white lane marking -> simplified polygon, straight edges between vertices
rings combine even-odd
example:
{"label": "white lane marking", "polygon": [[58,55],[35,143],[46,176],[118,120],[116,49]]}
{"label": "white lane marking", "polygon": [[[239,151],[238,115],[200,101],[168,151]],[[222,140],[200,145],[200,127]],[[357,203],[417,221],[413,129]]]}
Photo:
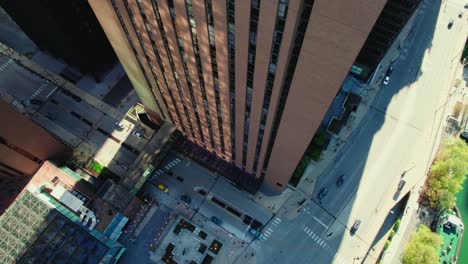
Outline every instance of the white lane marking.
{"label": "white lane marking", "polygon": [[326,225],[317,218],[314,216],[313,218],[320,224],[326,228],[328,229],[328,226]]}
{"label": "white lane marking", "polygon": [[311,230],[307,227],[305,227],[304,230],[306,232],[308,232],[308,230]]}
{"label": "white lane marking", "polygon": [[316,243],[319,238],[318,236],[314,238],[314,240]]}
{"label": "white lane marking", "polygon": [[271,232],[267,230],[266,232],[265,230],[265,234],[270,235],[271,235]]}
{"label": "white lane marking", "polygon": [[314,232],[313,235],[310,237],[313,239],[317,236]]}
{"label": "white lane marking", "polygon": [[282,220],[281,219],[276,217],[274,221],[280,223]]}

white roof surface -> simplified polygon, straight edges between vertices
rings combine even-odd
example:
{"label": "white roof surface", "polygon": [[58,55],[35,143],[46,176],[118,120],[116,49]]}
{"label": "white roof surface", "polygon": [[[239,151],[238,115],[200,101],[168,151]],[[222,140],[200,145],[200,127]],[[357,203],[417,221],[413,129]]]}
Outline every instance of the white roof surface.
{"label": "white roof surface", "polygon": [[74,211],[75,212],[77,212],[83,204],[83,201],[79,199],[66,190],[63,186],[59,185],[57,185],[53,190],[51,194],[51,195],[57,199],[63,204]]}

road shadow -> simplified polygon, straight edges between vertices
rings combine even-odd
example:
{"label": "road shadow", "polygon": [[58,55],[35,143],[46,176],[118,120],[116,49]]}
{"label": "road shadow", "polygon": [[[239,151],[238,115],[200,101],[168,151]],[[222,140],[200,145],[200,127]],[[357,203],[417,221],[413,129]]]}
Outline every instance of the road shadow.
{"label": "road shadow", "polygon": [[[415,182],[408,182],[400,191],[397,184],[386,187],[385,193],[376,193],[375,198],[386,202],[392,198],[393,205],[389,208],[381,208],[371,209],[363,215],[353,215],[357,196],[364,192],[369,197],[368,192],[372,193],[371,189],[362,187],[366,184],[363,180],[364,169],[372,167],[374,160],[385,157],[373,154],[373,160],[369,159],[369,155],[374,145],[374,140],[385,124],[386,128],[402,124],[407,127],[406,121],[387,113],[389,106],[398,98],[412,90],[411,86],[426,74],[422,66],[425,55],[431,52],[436,25],[441,4],[440,0],[422,3],[424,7],[416,10],[416,18],[414,27],[407,38],[413,40],[405,44],[405,53],[390,65],[382,65],[382,75],[376,77],[377,82],[382,83],[386,70],[391,65],[393,68],[392,81],[389,85],[381,87],[366,114],[351,136],[347,138],[336,158],[328,168],[318,177],[312,196],[314,206],[319,207],[329,215],[334,216],[334,224],[344,226],[341,231],[333,230],[333,235],[328,238],[325,248],[331,247],[331,252],[324,258],[320,259],[321,263],[331,263],[340,258],[335,254],[341,247],[361,247],[360,252],[364,246],[367,252],[369,245],[374,245],[383,239],[393,225],[397,218],[395,217],[404,205],[409,191]],[[304,256],[279,256],[272,251],[270,256],[265,256],[267,262],[286,263],[301,262],[305,255],[315,258],[317,254],[324,255],[321,242],[318,246],[311,239],[311,243],[295,244],[298,252],[303,252]],[[397,158],[403,159],[405,153],[416,146],[416,139],[414,145],[406,145],[392,153],[393,157],[387,161],[388,171],[393,171],[405,161]],[[351,175],[356,178],[347,177],[343,187],[336,187],[336,178],[342,174]],[[363,221],[353,237],[350,241],[350,229],[357,219]],[[317,196],[323,188],[328,188],[328,194],[320,201]],[[397,182],[404,171],[409,169],[405,168],[393,175]],[[368,226],[378,225],[382,228],[369,231],[377,233],[368,233]],[[368,252],[376,259],[381,252]],[[379,184],[379,181],[373,178],[371,184]],[[352,253],[350,248],[345,254],[363,254],[361,253]],[[363,260],[365,255],[359,255],[359,263]],[[414,124],[408,125],[418,130]],[[350,166],[340,166],[341,162]],[[333,226],[327,224],[326,230]],[[415,135],[419,135],[422,131],[417,131]],[[346,259],[346,263],[350,263],[351,259]],[[393,136],[387,132],[386,137]],[[382,141],[382,133],[378,137]],[[385,179],[382,183],[390,182]],[[355,244],[350,246],[351,240]]]}

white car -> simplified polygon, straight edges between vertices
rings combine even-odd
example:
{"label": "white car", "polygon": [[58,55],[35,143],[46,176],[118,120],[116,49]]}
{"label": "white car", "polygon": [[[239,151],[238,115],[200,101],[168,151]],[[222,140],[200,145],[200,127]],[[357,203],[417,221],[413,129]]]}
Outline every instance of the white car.
{"label": "white car", "polygon": [[137,137],[140,138],[143,136],[142,133],[141,133],[137,131],[133,131],[132,134]]}
{"label": "white car", "polygon": [[126,128],[125,127],[125,125],[119,122],[115,122],[114,125],[119,128],[122,129]]}
{"label": "white car", "polygon": [[383,85],[385,85],[385,86],[389,84],[390,77],[388,76],[386,76],[383,81]]}

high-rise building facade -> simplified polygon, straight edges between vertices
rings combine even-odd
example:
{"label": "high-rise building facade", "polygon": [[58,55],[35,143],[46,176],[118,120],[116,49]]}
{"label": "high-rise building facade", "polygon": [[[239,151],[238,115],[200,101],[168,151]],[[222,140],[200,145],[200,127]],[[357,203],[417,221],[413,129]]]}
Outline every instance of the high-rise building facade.
{"label": "high-rise building facade", "polygon": [[3,125],[0,126],[0,186],[0,215],[21,191],[31,178],[46,160],[50,159],[58,162],[62,162],[71,155],[72,150],[66,145],[50,134],[25,116],[18,112],[0,98],[0,119]]}
{"label": "high-rise building facade", "polygon": [[366,1],[352,0],[140,0],[88,0],[91,5],[143,103],[155,120],[165,119],[175,124],[186,137],[214,153],[219,157],[231,162],[278,191],[283,190],[309,144],[323,117],[349,71],[387,1],[383,0]]}

